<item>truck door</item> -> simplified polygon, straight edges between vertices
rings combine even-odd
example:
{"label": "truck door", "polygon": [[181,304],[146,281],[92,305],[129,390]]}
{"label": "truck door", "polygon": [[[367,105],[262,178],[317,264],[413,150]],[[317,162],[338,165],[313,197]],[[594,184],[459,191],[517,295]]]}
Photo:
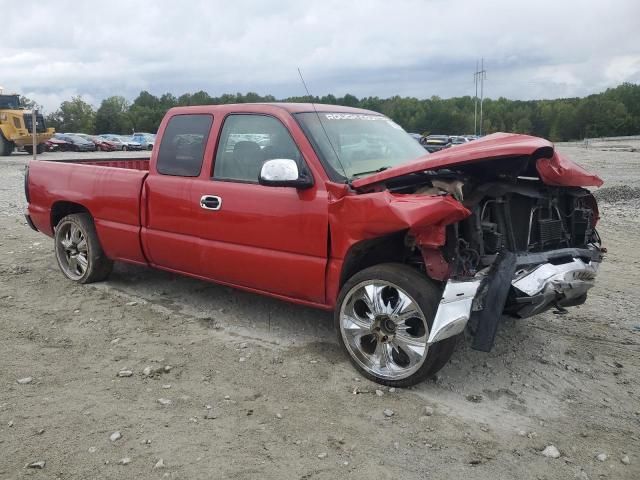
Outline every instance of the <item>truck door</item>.
{"label": "truck door", "polygon": [[209,114],[179,114],[171,117],[163,133],[154,170],[146,179],[143,194],[143,223],[141,236],[145,253],[153,265],[163,268],[196,275],[200,273],[199,206],[194,203],[192,195],[193,184],[201,171],[207,143],[214,117]]}
{"label": "truck door", "polygon": [[313,187],[301,190],[291,187],[278,187],[258,185],[258,177],[263,161],[275,158],[289,158],[297,161],[300,169],[307,169],[307,164],[294,140],[282,122],[273,116],[257,114],[230,114],[224,119],[217,147],[212,175],[207,178],[200,177],[193,185],[193,197],[200,198],[200,204],[196,205],[199,236],[201,240],[201,266],[203,275],[218,281],[317,303],[325,303],[325,271],[327,260],[328,232],[327,191],[317,181]]}

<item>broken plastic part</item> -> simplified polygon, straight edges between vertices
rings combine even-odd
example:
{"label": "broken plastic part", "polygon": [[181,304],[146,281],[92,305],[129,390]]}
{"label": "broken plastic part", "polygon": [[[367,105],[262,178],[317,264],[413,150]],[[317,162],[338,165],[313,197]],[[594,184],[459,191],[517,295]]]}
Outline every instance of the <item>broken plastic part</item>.
{"label": "broken plastic part", "polygon": [[471,314],[472,303],[481,282],[481,278],[476,278],[466,281],[449,280],[446,285],[432,325],[428,341],[429,344],[449,338],[463,332]]}

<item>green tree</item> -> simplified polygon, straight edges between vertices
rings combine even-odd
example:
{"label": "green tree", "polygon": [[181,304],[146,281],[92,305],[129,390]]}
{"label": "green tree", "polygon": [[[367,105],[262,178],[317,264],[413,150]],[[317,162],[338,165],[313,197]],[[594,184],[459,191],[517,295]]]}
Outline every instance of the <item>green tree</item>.
{"label": "green tree", "polygon": [[47,116],[47,123],[51,126],[55,127],[57,131],[79,133],[93,133],[94,131],[96,114],[92,106],[83,100],[81,96],[77,96],[68,101],[63,101],[58,110]]}
{"label": "green tree", "polygon": [[103,100],[95,115],[95,131],[100,134],[107,133],[131,133],[133,126],[129,109],[126,99],[121,96],[112,96]]}
{"label": "green tree", "polygon": [[[435,96],[423,99],[397,96],[388,98],[368,97],[360,99],[349,93],[340,98],[330,94],[322,96],[295,96],[278,100],[271,95],[261,95],[254,92],[229,94],[213,97],[203,90],[192,93],[186,93],[178,97],[168,92],[159,97],[142,90],[129,106],[123,97],[111,97],[103,101],[96,115],[96,128],[100,133],[111,132],[129,133],[133,129],[140,131],[156,132],[167,110],[178,105],[195,105],[282,101],[291,102],[308,102],[344,105],[363,108],[383,113],[411,132],[453,134],[473,133],[474,121],[474,99],[468,96],[445,99]],[[550,100],[515,101],[504,98],[485,99],[483,106],[483,134],[499,131],[525,133],[544,137],[556,141],[579,139],[589,136],[602,136],[640,134],[640,84],[626,83],[601,93],[583,98],[570,98]],[[64,102],[59,109],[48,117],[49,125],[64,131],[86,131],[91,124],[91,107],[75,96],[70,102]]]}

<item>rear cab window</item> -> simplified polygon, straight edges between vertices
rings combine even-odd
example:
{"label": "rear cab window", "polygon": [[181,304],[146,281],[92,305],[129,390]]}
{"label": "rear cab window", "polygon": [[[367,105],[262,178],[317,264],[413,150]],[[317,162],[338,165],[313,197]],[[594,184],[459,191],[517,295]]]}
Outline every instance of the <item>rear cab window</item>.
{"label": "rear cab window", "polygon": [[165,175],[192,177],[198,177],[202,167],[204,154],[213,121],[213,116],[209,114],[179,114],[171,118],[164,132],[158,153],[156,169],[159,173]]}

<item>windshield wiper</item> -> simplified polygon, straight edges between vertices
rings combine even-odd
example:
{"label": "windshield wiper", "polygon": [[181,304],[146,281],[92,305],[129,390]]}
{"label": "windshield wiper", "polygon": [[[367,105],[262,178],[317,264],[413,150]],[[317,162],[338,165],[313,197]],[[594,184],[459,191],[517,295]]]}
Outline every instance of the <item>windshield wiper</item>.
{"label": "windshield wiper", "polygon": [[389,166],[384,166],[375,170],[369,171],[359,172],[352,175],[351,178],[357,177],[358,176],[376,173],[378,173],[388,169],[392,167]]}

